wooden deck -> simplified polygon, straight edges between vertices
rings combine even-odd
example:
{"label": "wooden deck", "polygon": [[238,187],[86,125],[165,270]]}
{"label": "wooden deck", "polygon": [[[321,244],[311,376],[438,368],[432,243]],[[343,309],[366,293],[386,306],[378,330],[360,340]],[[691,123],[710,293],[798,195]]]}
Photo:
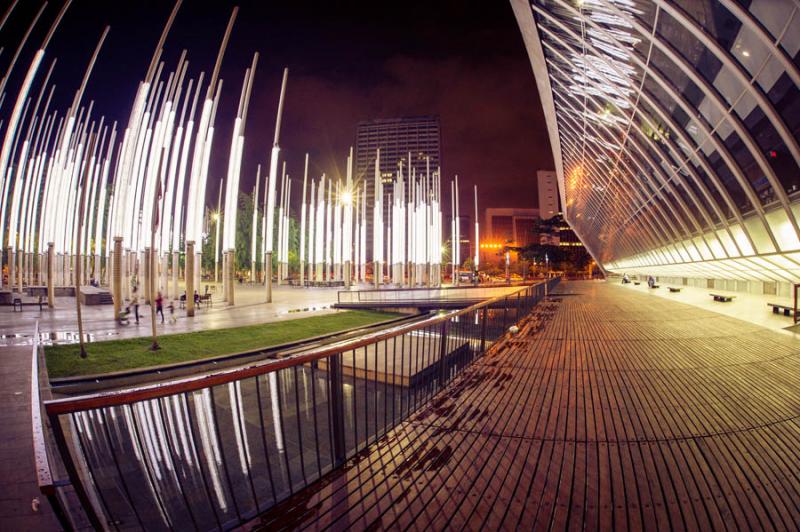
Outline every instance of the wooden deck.
{"label": "wooden deck", "polygon": [[602,283],[564,282],[553,301],[541,304],[513,340],[502,343],[457,379],[427,407],[349,463],[264,516],[256,528],[364,529],[513,529],[598,530],[681,529],[704,530],[729,528],[798,530],[800,518],[800,340],[701,309]]}

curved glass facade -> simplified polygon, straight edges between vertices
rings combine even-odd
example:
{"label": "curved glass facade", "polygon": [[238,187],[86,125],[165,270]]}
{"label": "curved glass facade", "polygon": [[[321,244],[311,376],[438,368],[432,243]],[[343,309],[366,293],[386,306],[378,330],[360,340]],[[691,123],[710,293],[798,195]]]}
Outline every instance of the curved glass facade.
{"label": "curved glass facade", "polygon": [[608,271],[749,281],[800,283],[800,13],[800,3],[792,0],[511,0],[531,61],[547,119],[566,219],[602,266]]}

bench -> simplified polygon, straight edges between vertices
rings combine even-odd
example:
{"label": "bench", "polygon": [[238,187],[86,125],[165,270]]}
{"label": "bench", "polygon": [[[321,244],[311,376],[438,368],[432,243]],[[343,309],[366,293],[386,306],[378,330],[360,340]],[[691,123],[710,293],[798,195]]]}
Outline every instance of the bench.
{"label": "bench", "polygon": [[305,281],[305,286],[310,287],[332,288],[339,287],[345,287],[345,281],[337,281],[329,280],[327,281]]}
{"label": "bench", "polygon": [[213,306],[212,294],[208,293],[207,293],[200,296],[200,304],[206,303],[206,306]]}
{"label": "bench", "polygon": [[656,289],[660,287],[658,284],[653,284],[653,285],[649,287],[652,289]]}
{"label": "bench", "polygon": [[724,295],[722,294],[708,293],[713,297],[714,301],[723,302],[730,302],[737,296],[731,295]]}
{"label": "bench", "polygon": [[639,286],[641,283],[639,281],[635,281],[632,283],[636,286]]}
{"label": "bench", "polygon": [[676,293],[681,292],[682,288],[678,287],[668,287],[668,290],[673,293]]}
{"label": "bench", "polygon": [[21,312],[24,310],[24,306],[38,306],[40,311],[42,311],[44,304],[44,296],[39,295],[37,299],[32,301],[31,300],[25,301],[20,297],[13,298],[12,304],[14,312]]}
{"label": "bench", "polygon": [[773,303],[767,303],[768,307],[772,307],[772,312],[776,314],[780,314],[781,313],[785,316],[795,316],[795,310],[793,307],[785,305]]}

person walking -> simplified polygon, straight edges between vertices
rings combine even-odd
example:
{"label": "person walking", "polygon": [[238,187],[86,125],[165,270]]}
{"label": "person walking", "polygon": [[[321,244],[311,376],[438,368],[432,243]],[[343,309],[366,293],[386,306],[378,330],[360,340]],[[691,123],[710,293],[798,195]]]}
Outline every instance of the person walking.
{"label": "person walking", "polygon": [[156,313],[161,315],[161,323],[163,324],[165,320],[164,321],[163,302],[163,296],[161,292],[159,291],[157,295],[156,302]]}
{"label": "person walking", "polygon": [[134,287],[132,293],[132,299],[131,303],[134,309],[135,320],[138,325],[139,323],[139,300],[136,286]]}

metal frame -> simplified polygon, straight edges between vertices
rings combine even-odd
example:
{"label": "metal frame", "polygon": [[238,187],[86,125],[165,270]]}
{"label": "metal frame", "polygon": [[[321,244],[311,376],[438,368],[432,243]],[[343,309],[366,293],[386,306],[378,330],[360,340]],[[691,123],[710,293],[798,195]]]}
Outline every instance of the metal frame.
{"label": "metal frame", "polygon": [[[442,313],[412,324],[399,325],[354,339],[317,347],[305,352],[261,361],[249,366],[119,391],[48,401],[44,403],[62,460],[88,518],[96,528],[135,521],[143,528],[156,527],[232,528],[243,523],[326,475],[388,434],[395,425],[423,405],[505,334],[507,326],[522,319],[560,280],[555,277],[456,311]],[[122,497],[105,497],[110,487]]]}
{"label": "metal frame", "polygon": [[[586,4],[563,0],[510,0],[531,60],[547,122],[566,218],[597,261],[606,268],[643,272],[655,268],[762,257],[771,264],[776,262],[767,256],[778,254],[787,264],[799,262],[788,253],[784,231],[791,231],[800,239],[796,208],[778,176],[738,112],[737,103],[746,96],[773,133],[785,145],[792,161],[800,167],[800,145],[758,81],[767,63],[779,65],[796,87],[800,87],[800,69],[781,45],[790,23],[768,30],[753,14],[732,0],[705,0],[709,5],[718,2],[756,40],[767,57],[745,65],[701,26],[687,11],[670,0],[642,0],[625,8],[611,0],[598,0]],[[667,24],[692,36],[736,83],[732,92],[709,82],[658,30]],[[715,112],[706,119],[659,69],[667,65],[702,91],[702,100]],[[765,203],[746,175],[744,164],[753,164],[766,178],[774,203]],[[764,278],[783,282],[800,280],[800,274],[787,266],[777,270],[764,266]],[[591,117],[608,105],[619,120],[613,127]],[[736,156],[718,130],[724,126],[741,141]],[[610,30],[622,27],[591,16],[596,9],[621,22],[630,36]],[[698,128],[697,134],[684,131],[672,113],[673,108]],[[661,134],[661,124],[669,134],[656,139],[638,130],[640,123]],[[580,96],[571,94],[563,82],[588,89]],[[619,84],[626,91],[611,98],[607,91]],[[611,48],[596,49],[600,40],[625,55],[612,55]],[[627,103],[623,113],[612,104],[619,99]],[[789,21],[800,14],[800,5],[794,5]],[[560,64],[574,65],[573,75],[561,69]],[[648,15],[641,19],[631,13],[638,8]],[[650,64],[655,49],[659,52],[657,65]],[[570,175],[582,185],[571,189]],[[607,88],[591,92],[592,84],[603,85]],[[725,269],[714,276],[728,278]],[[772,211],[781,210],[780,218]]]}

